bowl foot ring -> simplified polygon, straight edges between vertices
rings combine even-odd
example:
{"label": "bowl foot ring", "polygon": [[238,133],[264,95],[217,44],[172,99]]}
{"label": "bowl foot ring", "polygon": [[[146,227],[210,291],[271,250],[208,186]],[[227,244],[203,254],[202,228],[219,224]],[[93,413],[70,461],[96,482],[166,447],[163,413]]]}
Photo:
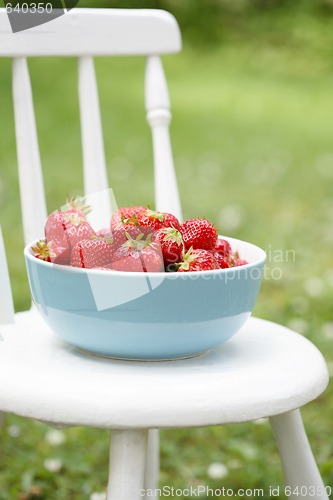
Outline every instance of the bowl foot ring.
{"label": "bowl foot ring", "polygon": [[190,359],[206,355],[213,349],[209,349],[198,353],[181,356],[170,357],[153,359],[149,358],[128,358],[104,354],[97,353],[83,349],[84,348],[75,347],[75,349],[86,356],[100,358],[108,360],[138,362],[152,362],[156,363],[161,362],[166,362],[183,360]]}

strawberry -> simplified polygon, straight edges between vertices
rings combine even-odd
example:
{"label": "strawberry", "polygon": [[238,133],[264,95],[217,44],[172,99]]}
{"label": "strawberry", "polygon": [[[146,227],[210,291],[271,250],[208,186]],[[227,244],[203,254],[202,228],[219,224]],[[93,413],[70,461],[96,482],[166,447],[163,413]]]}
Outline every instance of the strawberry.
{"label": "strawberry", "polygon": [[243,259],[236,258],[238,259],[234,259],[232,262],[233,267],[242,266],[248,264],[249,262]]}
{"label": "strawberry", "polygon": [[146,227],[147,226],[153,228],[154,230],[158,230],[162,228],[173,227],[178,230],[180,229],[180,224],[178,220],[175,216],[171,214],[166,212],[162,212],[154,211],[149,208],[147,208],[144,213],[137,215],[139,222],[140,226]]}
{"label": "strawberry", "polygon": [[211,252],[207,250],[201,249],[194,249],[191,247],[183,256],[183,262],[179,263],[178,272],[201,271],[205,271],[210,270],[219,269],[219,265],[217,261]]}
{"label": "strawberry", "polygon": [[84,239],[80,241],[73,247],[71,255],[70,265],[75,267],[86,268],[105,268],[110,267],[114,252],[114,246],[106,239],[98,238]]}
{"label": "strawberry", "polygon": [[66,246],[67,240],[65,233],[72,225],[77,225],[82,221],[87,222],[86,218],[86,214],[90,212],[91,208],[84,204],[84,198],[71,197],[67,196],[67,203],[64,210],[58,210],[50,214],[47,219],[45,225],[45,235],[48,242],[52,240],[58,244]]}
{"label": "strawberry", "polygon": [[223,259],[228,260],[231,254],[232,248],[231,250],[231,246],[228,241],[221,238],[218,238],[217,242],[215,246],[214,251],[220,254]]}
{"label": "strawberry", "polygon": [[111,236],[113,240],[116,247],[118,247],[122,245],[128,241],[126,234],[130,235],[134,240],[140,236],[140,234],[142,238],[147,237],[150,231],[147,231],[147,229],[140,226],[135,223],[128,223],[119,225],[113,229]]}
{"label": "strawberry", "polygon": [[83,240],[90,239],[94,236],[96,236],[95,232],[89,224],[88,222],[83,222],[83,221],[76,225],[69,227],[66,231],[66,236],[68,243],[69,247],[72,248],[79,242]]}
{"label": "strawberry", "polygon": [[[142,237],[146,236],[154,230],[151,228],[141,227],[140,222],[136,213],[140,214],[147,209],[139,206],[131,208],[127,207],[119,209],[112,216],[110,225],[111,227],[111,234],[114,241],[116,248],[128,241],[126,233],[130,235],[134,240],[142,234]],[[137,212],[135,213],[131,212],[134,208]]]}
{"label": "strawberry", "polygon": [[43,261],[52,262],[56,264],[68,265],[70,260],[70,252],[68,247],[60,246],[56,244],[52,240],[48,243],[44,240],[40,240],[32,248],[35,257]]}
{"label": "strawberry", "polygon": [[68,241],[66,233],[69,228],[80,225],[82,223],[86,223],[88,222],[77,213],[65,213],[59,210],[50,214],[47,219],[45,225],[45,234],[47,242],[52,240],[58,244],[64,246],[68,246]]}
{"label": "strawberry", "polygon": [[198,249],[213,250],[217,243],[218,235],[216,230],[213,224],[209,221],[205,219],[196,218],[187,220],[180,226],[180,231],[182,235],[186,251],[191,247]]}
{"label": "strawberry", "polygon": [[127,232],[127,241],[115,250],[112,262],[112,269],[118,271],[143,272],[156,272],[163,271],[164,269],[163,259],[156,246],[151,241],[151,234],[144,240],[142,234],[135,239],[133,239]]}
{"label": "strawberry", "polygon": [[136,206],[132,207],[124,207],[120,208],[114,212],[111,218],[110,224],[111,230],[111,232],[118,226],[125,223],[127,219],[131,219],[135,214],[137,218],[138,217],[146,211],[146,207],[142,206]]}
{"label": "strawberry", "polygon": [[137,206],[135,207],[126,207],[118,209],[113,215],[111,219],[111,230],[116,246],[119,246],[127,241],[126,234],[127,232],[135,240],[141,233],[144,238],[155,231],[164,227],[173,227],[179,230],[180,224],[177,218],[171,214],[153,211],[148,208],[141,206]]}
{"label": "strawberry", "polygon": [[110,228],[102,228],[96,232],[96,235],[102,237],[102,238],[106,238],[111,239],[112,237],[111,231]]}
{"label": "strawberry", "polygon": [[49,215],[46,221],[44,229],[45,235],[47,241],[53,241],[57,244],[67,246],[67,242],[65,237],[65,233],[68,223],[68,221],[64,213],[58,210]]}
{"label": "strawberry", "polygon": [[165,266],[167,267],[171,264],[181,261],[184,248],[183,240],[181,235],[179,231],[173,227],[166,227],[158,230],[154,235],[153,239],[156,244],[160,245],[164,261]]}
{"label": "strawberry", "polygon": [[71,248],[80,240],[89,238],[91,235],[95,235],[95,231],[91,227],[85,218],[81,217],[78,212],[68,212],[55,211],[47,219],[45,226],[45,233],[47,242],[52,241],[59,246],[67,247]]}
{"label": "strawberry", "polygon": [[218,263],[220,268],[229,268],[230,266],[229,260],[228,260],[224,257],[219,252],[215,251],[211,251],[212,255],[214,256]]}

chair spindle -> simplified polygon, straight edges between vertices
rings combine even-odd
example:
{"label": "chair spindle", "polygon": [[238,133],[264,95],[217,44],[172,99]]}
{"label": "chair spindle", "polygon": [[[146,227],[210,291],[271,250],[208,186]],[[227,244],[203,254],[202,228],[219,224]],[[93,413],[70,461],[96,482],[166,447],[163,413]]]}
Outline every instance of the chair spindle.
{"label": "chair spindle", "polygon": [[[1,225],[0,228],[0,324],[14,323],[14,308],[10,281],[7,264],[4,244],[2,234]],[[1,413],[0,415],[0,421],[1,419]]]}
{"label": "chair spindle", "polygon": [[171,120],[170,103],[168,90],[161,59],[159,56],[154,55],[147,58],[146,73],[145,98],[147,115],[147,119],[152,131],[154,158],[155,182],[155,199],[156,209],[162,211],[167,211],[172,213],[182,220],[182,213],[175,171],[169,133],[169,125]]}
{"label": "chair spindle", "polygon": [[111,213],[111,207],[109,193],[106,191],[109,187],[107,177],[101,121],[98,93],[93,58],[88,56],[79,58],[79,95],[83,159],[84,185],[85,195],[100,192],[98,199],[98,203],[94,206],[94,210],[89,215],[89,219],[93,226],[100,227],[108,227]]}
{"label": "chair spindle", "polygon": [[33,100],[28,67],[26,58],[20,57],[13,59],[13,92],[15,123],[20,187],[21,205],[25,242],[27,243],[44,235],[44,226],[47,214],[40,156],[38,142],[35,119]]}

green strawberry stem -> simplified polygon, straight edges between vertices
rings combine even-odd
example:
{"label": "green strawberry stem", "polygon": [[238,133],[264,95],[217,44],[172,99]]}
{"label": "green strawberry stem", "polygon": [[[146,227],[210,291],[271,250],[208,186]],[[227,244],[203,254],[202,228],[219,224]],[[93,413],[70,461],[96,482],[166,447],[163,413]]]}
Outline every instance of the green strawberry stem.
{"label": "green strawberry stem", "polygon": [[139,225],[139,222],[136,214],[134,213],[131,217],[127,218],[126,219],[123,213],[121,216],[121,222],[124,224],[137,225],[135,226]]}
{"label": "green strawberry stem", "polygon": [[178,266],[178,269],[181,268],[185,270],[186,271],[188,271],[190,267],[190,264],[195,261],[198,256],[194,251],[193,253],[193,247],[189,247],[191,248],[185,253],[183,253],[183,262],[175,264]]}
{"label": "green strawberry stem", "polygon": [[114,240],[112,239],[114,238],[102,237],[104,236],[94,235],[94,234],[90,236],[90,239],[95,240],[102,240],[106,241],[111,244],[112,244]]}
{"label": "green strawberry stem", "polygon": [[145,238],[147,239],[143,239],[144,235],[143,233],[139,234],[134,240],[129,233],[125,232],[125,234],[127,238],[127,241],[122,245],[125,246],[135,249],[139,251],[141,251],[145,248],[150,245],[152,245],[152,235],[150,234]]}
{"label": "green strawberry stem", "polygon": [[47,243],[46,240],[39,240],[36,245],[38,246],[35,246],[31,247],[31,248],[34,253],[35,257],[39,258],[39,259],[48,261],[52,258],[55,258],[56,256],[55,252],[52,249],[53,242],[51,239],[51,241]]}
{"label": "green strawberry stem", "polygon": [[83,222],[86,223],[86,220],[76,212],[72,213],[65,213],[64,216],[65,219],[76,227],[77,227],[83,223]]}
{"label": "green strawberry stem", "polygon": [[150,218],[156,219],[160,221],[161,222],[163,222],[165,218],[165,215],[162,213],[157,211],[151,210],[148,206],[146,213],[146,215]]}
{"label": "green strawberry stem", "polygon": [[181,233],[176,229],[173,226],[169,227],[160,229],[160,232],[164,234],[163,241],[171,241],[176,243],[180,245],[183,244],[183,239]]}
{"label": "green strawberry stem", "polygon": [[66,199],[67,205],[74,209],[79,210],[84,214],[86,215],[90,213],[92,209],[92,207],[86,204],[85,205],[86,199],[82,197],[73,196],[68,193]]}

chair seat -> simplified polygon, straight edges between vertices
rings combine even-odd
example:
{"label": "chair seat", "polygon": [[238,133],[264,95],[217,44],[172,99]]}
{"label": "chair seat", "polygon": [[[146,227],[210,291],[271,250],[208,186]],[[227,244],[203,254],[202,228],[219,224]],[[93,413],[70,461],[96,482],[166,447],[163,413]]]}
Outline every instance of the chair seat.
{"label": "chair seat", "polygon": [[59,340],[44,323],[36,311],[16,314],[16,326],[1,326],[0,359],[0,410],[56,424],[119,428],[187,427],[246,421],[279,414],[299,407],[316,398],[326,387],[328,380],[326,364],[320,352],[307,339],[284,327],[261,319],[251,318],[233,339],[206,354],[191,359],[161,362],[140,362],[111,360],[83,353]]}

